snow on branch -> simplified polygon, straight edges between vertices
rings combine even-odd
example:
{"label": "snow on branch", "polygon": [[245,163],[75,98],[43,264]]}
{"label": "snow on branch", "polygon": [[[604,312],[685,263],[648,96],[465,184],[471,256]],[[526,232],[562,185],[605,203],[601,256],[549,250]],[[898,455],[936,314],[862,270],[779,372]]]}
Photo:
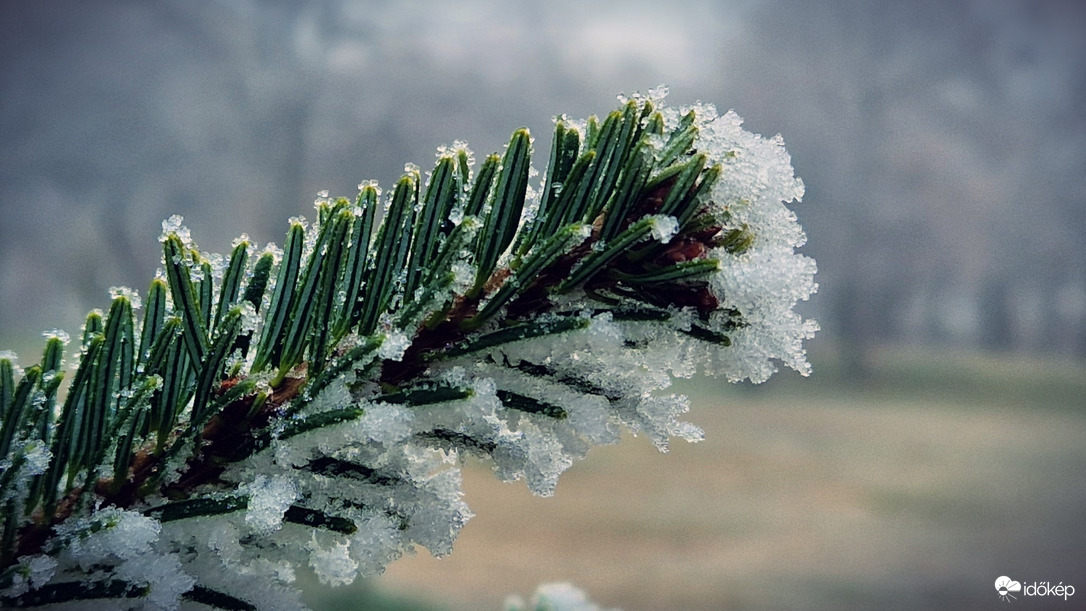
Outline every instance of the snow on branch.
{"label": "snow on branch", "polygon": [[21,371],[11,353],[0,353],[0,604],[24,608],[93,600],[117,606],[172,609],[187,600],[222,609],[300,608],[294,569],[308,564],[325,584],[338,585],[381,572],[387,564],[418,547],[444,556],[472,514],[462,499],[457,459],[469,454],[487,461],[502,481],[523,480],[536,495],[553,495],[559,476],[594,445],[616,443],[623,427],[644,434],[663,452],[674,437],[697,442],[703,432],[681,419],[688,401],[666,392],[673,378],[703,374],[761,382],[782,364],[808,374],[803,343],[818,327],[793,309],[816,290],[814,261],[796,252],[806,239],[788,206],[804,193],[781,141],[746,133],[734,112],[719,115],[711,105],[667,107],[662,88],[627,98],[604,118],[556,118],[548,168],[541,181],[532,165],[533,140],[525,128],[515,131],[506,149],[479,162],[462,142],[440,149],[435,169],[425,177],[412,165],[387,193],[365,181],[354,198],[319,196],[312,221],[290,219],[284,247],[258,249],[243,235],[226,256],[201,252],[178,216],[163,223],[161,270],[142,299],[131,289],[115,288],[108,312],[92,311],[75,343],[75,369],[62,365],[68,336],[50,332],[41,362]]}

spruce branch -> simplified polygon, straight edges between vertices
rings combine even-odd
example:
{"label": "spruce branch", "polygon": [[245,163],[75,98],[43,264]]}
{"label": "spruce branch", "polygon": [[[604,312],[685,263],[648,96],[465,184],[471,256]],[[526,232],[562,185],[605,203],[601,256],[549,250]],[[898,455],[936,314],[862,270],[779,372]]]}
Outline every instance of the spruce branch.
{"label": "spruce branch", "polygon": [[0,604],[27,608],[68,601],[121,599],[150,608],[175,608],[183,599],[222,609],[296,607],[285,566],[308,563],[327,584],[347,583],[357,575],[372,575],[416,544],[445,555],[471,513],[460,498],[459,475],[443,458],[465,452],[487,459],[502,480],[524,479],[536,494],[552,494],[559,475],[593,445],[617,442],[621,425],[645,433],[663,451],[673,436],[698,441],[702,432],[677,418],[688,408],[684,397],[660,394],[673,378],[699,370],[737,380],[763,381],[782,363],[807,374],[803,343],[817,328],[792,310],[815,290],[813,261],[794,252],[805,240],[786,204],[803,195],[781,143],[744,132],[734,112],[719,116],[711,105],[668,108],[662,89],[623,100],[603,121],[556,118],[547,175],[533,187],[532,139],[526,128],[515,131],[503,154],[487,156],[478,168],[464,143],[441,149],[429,176],[410,166],[386,198],[374,182],[362,183],[355,199],[319,195],[314,222],[291,218],[283,249],[256,250],[244,235],[226,257],[201,252],[177,216],[163,223],[161,269],[142,302],[133,290],[116,289],[107,314],[92,312],[84,323],[67,392],[57,409],[66,335],[50,334],[41,361],[22,372],[11,353],[0,353]]}

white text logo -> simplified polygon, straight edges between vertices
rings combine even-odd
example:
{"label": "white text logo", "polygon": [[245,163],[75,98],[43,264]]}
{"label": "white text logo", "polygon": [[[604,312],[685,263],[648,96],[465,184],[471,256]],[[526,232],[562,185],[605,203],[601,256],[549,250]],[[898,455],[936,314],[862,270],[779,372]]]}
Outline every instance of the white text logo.
{"label": "white text logo", "polygon": [[1018,593],[1028,597],[1042,597],[1053,596],[1063,598],[1065,601],[1075,593],[1075,588],[1069,584],[1064,585],[1062,581],[1054,585],[1047,581],[1030,583],[1025,585],[1006,576],[1000,576],[995,582],[995,588],[1000,599],[1007,603],[1018,598],[1013,594]]}

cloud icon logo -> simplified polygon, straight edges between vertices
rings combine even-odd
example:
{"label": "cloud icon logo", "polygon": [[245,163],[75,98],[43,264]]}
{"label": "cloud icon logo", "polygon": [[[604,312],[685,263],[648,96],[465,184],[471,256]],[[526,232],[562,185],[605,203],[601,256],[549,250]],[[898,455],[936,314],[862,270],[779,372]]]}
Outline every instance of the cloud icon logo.
{"label": "cloud icon logo", "polygon": [[1006,576],[1001,576],[995,580],[995,587],[1000,598],[1006,602],[1017,598],[1010,593],[1021,592],[1022,586],[1020,582],[1013,580]]}

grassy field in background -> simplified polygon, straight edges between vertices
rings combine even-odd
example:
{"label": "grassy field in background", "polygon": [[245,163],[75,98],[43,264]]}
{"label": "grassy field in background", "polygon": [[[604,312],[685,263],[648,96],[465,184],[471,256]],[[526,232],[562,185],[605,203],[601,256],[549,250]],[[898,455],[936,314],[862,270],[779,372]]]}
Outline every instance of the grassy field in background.
{"label": "grassy field in background", "polygon": [[[993,581],[1002,574],[1018,580],[1073,584],[1086,597],[1086,389],[1086,366],[1068,361],[890,351],[874,355],[871,380],[847,383],[831,358],[817,358],[818,372],[808,380],[784,373],[763,386],[747,387],[700,379],[686,381],[677,389],[692,397],[691,420],[706,429],[707,441],[697,444],[676,443],[669,455],[660,454],[643,437],[593,451],[563,477],[553,498],[534,498],[521,483],[501,484],[481,464],[468,464],[464,474],[465,497],[477,516],[465,527],[450,557],[434,560],[425,551],[393,564],[383,577],[345,589],[310,589],[306,598],[316,609],[367,608],[381,601],[390,608],[499,609],[508,593],[527,595],[542,581],[573,581],[602,606],[628,609],[739,609],[998,608]],[[1039,608],[1032,600],[1018,600],[1019,606]]]}
{"label": "grassy field in background", "polygon": [[[450,557],[434,560],[426,551],[394,563],[384,576],[343,588],[323,588],[302,571],[306,602],[319,611],[340,609],[461,611],[500,608],[507,594],[529,595],[541,582],[572,581],[601,606],[627,609],[1003,609],[992,584],[998,576],[1075,585],[1077,593],[1071,601],[1017,599],[1013,608],[1083,608],[1086,591],[1086,361],[1055,358],[1046,359],[894,349],[871,354],[869,379],[854,380],[831,353],[814,353],[815,375],[806,379],[785,371],[759,387],[696,378],[674,388],[692,398],[689,419],[706,430],[706,440],[698,444],[675,443],[670,454],[661,454],[644,438],[627,438],[616,446],[597,448],[563,475],[554,498],[533,497],[522,483],[502,484],[479,462],[464,468],[464,497],[476,515],[463,530]],[[40,346],[17,351],[25,366],[36,360]]]}

